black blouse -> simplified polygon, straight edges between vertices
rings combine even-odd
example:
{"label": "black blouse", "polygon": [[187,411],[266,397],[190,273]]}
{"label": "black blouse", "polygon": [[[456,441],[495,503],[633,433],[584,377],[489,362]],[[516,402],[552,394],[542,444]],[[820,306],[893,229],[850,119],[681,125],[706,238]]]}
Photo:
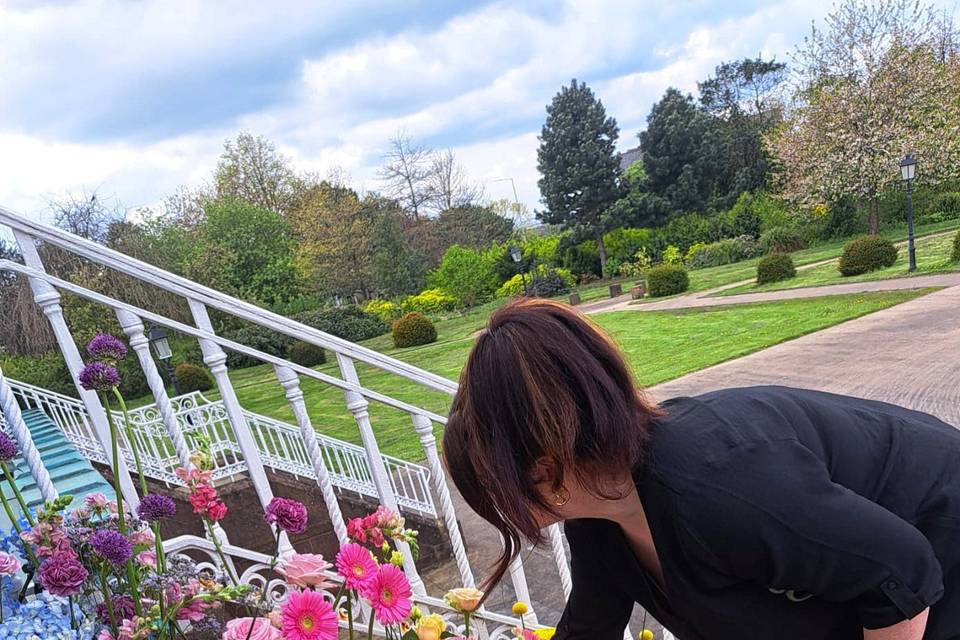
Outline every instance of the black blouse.
{"label": "black blouse", "polygon": [[721,390],[693,398],[676,398],[661,405],[669,413],[652,428],[647,457],[635,478],[664,574],[665,593],[641,567],[618,525],[607,520],[572,520],[565,524],[572,555],[573,591],[558,627],[557,640],[621,640],[635,602],[642,605],[681,640],[710,640],[736,637],[763,640],[852,640],[862,638],[862,629],[884,628],[916,615],[932,604],[925,640],[960,639],[960,432],[932,416],[885,403],[781,386]]}

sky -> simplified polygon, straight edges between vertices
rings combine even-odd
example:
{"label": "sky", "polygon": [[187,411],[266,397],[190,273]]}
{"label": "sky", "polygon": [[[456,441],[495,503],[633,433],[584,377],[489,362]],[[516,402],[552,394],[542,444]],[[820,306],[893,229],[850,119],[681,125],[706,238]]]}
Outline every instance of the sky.
{"label": "sky", "polygon": [[182,185],[197,187],[211,176],[224,141],[244,131],[268,137],[297,167],[324,175],[338,168],[362,191],[382,188],[376,175],[391,137],[400,132],[429,147],[453,150],[471,178],[482,184],[488,199],[512,198],[511,177],[521,200],[532,209],[540,208],[536,166],[537,136],[545,118],[545,105],[571,77],[588,82],[620,126],[619,150],[635,147],[651,107],[670,85],[692,93],[720,62],[759,54],[789,63],[794,46],[830,11],[830,0],[734,1],[593,0],[500,2],[258,0],[254,2],[163,0],[93,0],[42,2],[0,1],[0,206],[44,220],[49,202],[68,193],[95,192],[130,209],[156,205]]}

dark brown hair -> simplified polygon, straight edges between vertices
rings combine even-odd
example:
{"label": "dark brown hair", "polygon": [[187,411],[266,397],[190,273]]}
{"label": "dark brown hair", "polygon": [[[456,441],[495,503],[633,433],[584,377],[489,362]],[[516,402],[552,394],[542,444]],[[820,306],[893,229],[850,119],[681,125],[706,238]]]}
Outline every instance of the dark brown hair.
{"label": "dark brown hair", "polygon": [[498,583],[521,548],[521,537],[540,543],[541,534],[531,508],[557,514],[554,506],[546,502],[536,486],[535,466],[540,459],[550,462],[557,490],[564,478],[572,478],[599,497],[606,497],[603,486],[615,476],[631,471],[640,463],[650,422],[661,413],[636,386],[623,357],[611,340],[582,314],[565,305],[547,300],[521,299],[505,305],[491,316],[486,330],[480,334],[461,375],[459,391],[454,398],[443,439],[444,454],[452,480],[469,505],[500,532],[504,539],[504,550],[486,587]]}

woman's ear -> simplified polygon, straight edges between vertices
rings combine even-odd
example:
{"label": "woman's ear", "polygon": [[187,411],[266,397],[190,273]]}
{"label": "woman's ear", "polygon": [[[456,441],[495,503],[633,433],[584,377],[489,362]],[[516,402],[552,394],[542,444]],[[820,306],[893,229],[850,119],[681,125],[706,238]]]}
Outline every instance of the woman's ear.
{"label": "woman's ear", "polygon": [[550,457],[542,456],[536,460],[533,470],[533,480],[535,484],[545,486],[552,490],[557,490],[562,486],[563,482],[562,472],[556,462]]}

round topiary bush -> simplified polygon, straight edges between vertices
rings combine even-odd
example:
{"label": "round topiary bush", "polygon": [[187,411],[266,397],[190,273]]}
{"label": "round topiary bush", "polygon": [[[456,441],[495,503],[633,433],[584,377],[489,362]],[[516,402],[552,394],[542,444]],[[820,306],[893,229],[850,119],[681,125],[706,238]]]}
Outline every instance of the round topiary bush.
{"label": "round topiary bush", "polygon": [[890,240],[874,235],[870,235],[855,239],[847,244],[840,259],[838,267],[841,275],[846,276],[858,275],[886,267],[890,267],[896,262],[898,250]]}
{"label": "round topiary bush", "polygon": [[758,263],[756,284],[761,285],[766,283],[777,282],[795,277],[796,275],[796,270],[791,257],[786,253],[775,252],[763,257]]}
{"label": "round topiary bush", "polygon": [[954,239],[953,245],[953,249],[951,259],[954,262],[960,262],[960,232],[959,230]]}
{"label": "round topiary bush", "polygon": [[435,342],[437,338],[436,330],[432,321],[421,313],[415,312],[410,312],[393,322],[392,334],[394,345],[399,348],[422,345]]}
{"label": "round topiary bush", "polygon": [[177,366],[175,370],[175,376],[182,393],[189,393],[193,391],[205,391],[210,390],[213,386],[213,381],[208,371],[199,365],[188,363],[182,363]]}
{"label": "round topiary bush", "polygon": [[788,253],[805,248],[805,244],[799,232],[795,229],[790,227],[781,226],[779,227],[774,227],[763,233],[760,238],[760,246],[765,253],[777,252],[784,253]]}
{"label": "round topiary bush", "polygon": [[647,290],[650,297],[659,297],[685,292],[689,286],[689,280],[687,272],[681,265],[662,264],[648,270],[646,274]]}
{"label": "round topiary bush", "polygon": [[326,362],[326,356],[324,350],[320,347],[308,342],[300,341],[295,341],[290,345],[287,355],[288,359],[302,366],[309,367],[313,367]]}

